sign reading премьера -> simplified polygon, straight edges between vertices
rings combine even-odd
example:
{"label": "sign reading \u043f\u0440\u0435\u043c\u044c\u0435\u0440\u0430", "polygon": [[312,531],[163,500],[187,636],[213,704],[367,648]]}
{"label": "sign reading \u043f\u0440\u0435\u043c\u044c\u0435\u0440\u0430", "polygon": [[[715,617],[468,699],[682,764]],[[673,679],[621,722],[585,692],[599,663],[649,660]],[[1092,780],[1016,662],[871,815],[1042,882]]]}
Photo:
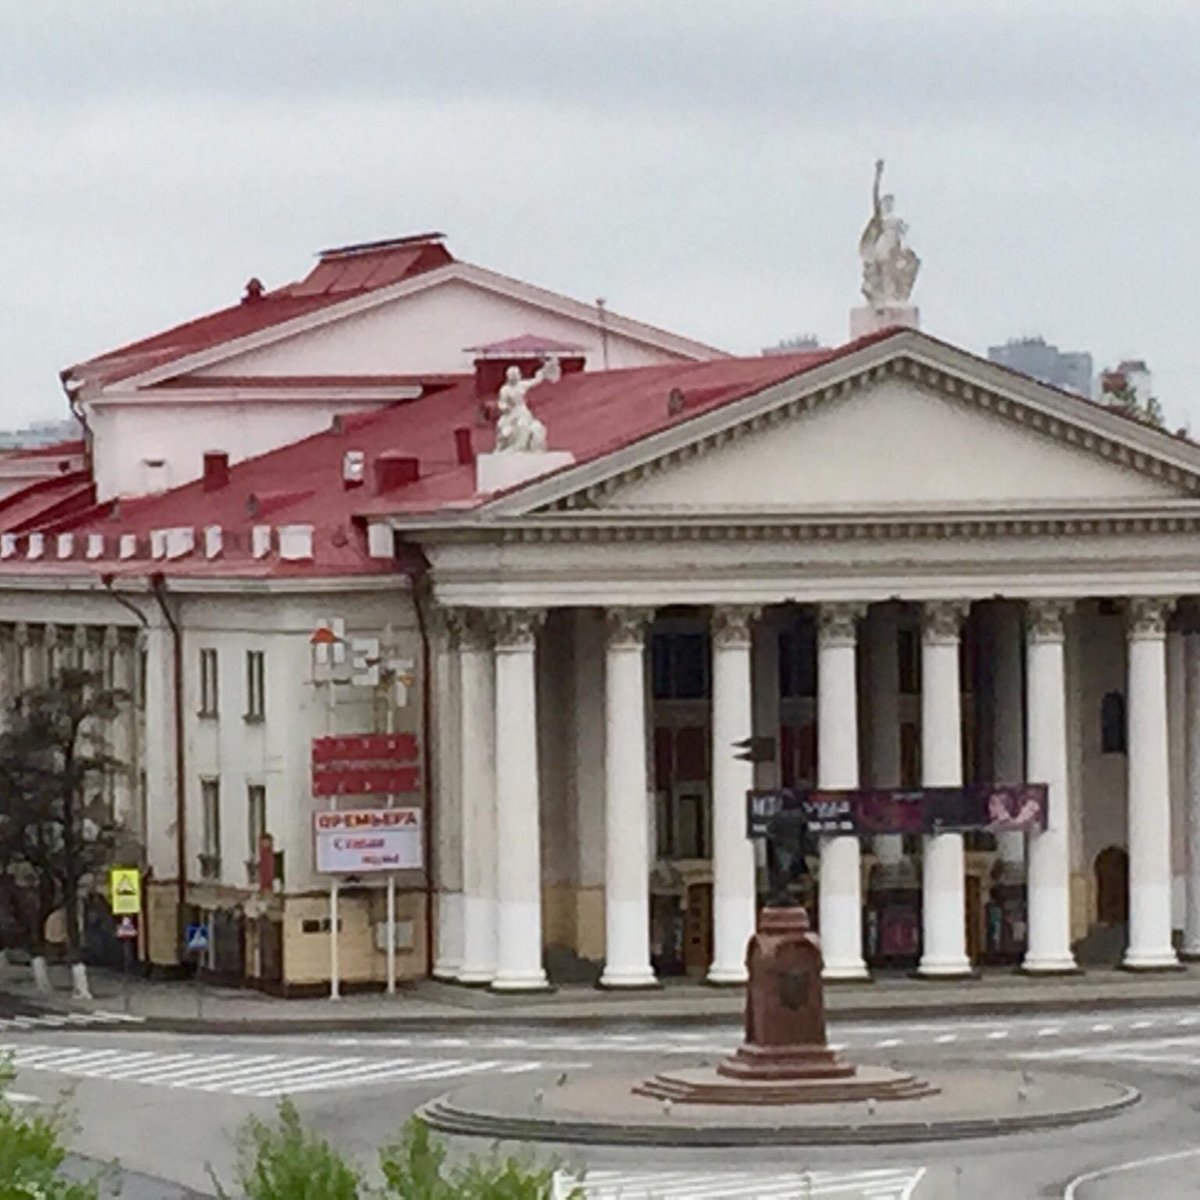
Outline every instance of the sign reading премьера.
{"label": "sign reading \u043f\u0440\u0435\u043c\u044c\u0435\u0440\u0430", "polygon": [[313,817],[316,871],[326,874],[354,874],[421,869],[423,865],[423,835],[421,810],[416,807],[318,811]]}

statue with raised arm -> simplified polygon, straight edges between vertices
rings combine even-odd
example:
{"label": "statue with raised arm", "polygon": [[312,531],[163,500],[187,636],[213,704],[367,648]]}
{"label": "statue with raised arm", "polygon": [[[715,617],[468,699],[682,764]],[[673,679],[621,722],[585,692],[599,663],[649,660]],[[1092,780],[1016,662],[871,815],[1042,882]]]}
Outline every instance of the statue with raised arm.
{"label": "statue with raised arm", "polygon": [[894,213],[894,197],[890,194],[881,195],[880,185],[884,166],[883,160],[876,160],[873,190],[873,211],[860,239],[859,248],[863,272],[862,293],[870,305],[879,308],[907,304],[920,267],[920,258],[903,243],[908,225]]}
{"label": "statue with raised arm", "polygon": [[523,379],[517,366],[509,366],[498,394],[498,419],[495,448],[496,452],[516,451],[521,452],[541,452],[546,450],[546,430],[544,424],[533,415],[527,406],[526,395],[531,389],[544,381],[555,382],[561,376],[558,361],[554,358],[546,360],[531,379]]}

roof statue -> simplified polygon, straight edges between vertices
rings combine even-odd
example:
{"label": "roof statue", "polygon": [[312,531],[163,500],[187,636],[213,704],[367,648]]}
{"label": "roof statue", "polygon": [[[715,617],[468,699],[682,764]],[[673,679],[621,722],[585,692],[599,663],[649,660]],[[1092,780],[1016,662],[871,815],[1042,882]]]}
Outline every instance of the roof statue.
{"label": "roof statue", "polygon": [[880,185],[885,162],[881,159],[876,161],[873,191],[873,211],[860,239],[859,250],[863,268],[862,294],[871,306],[878,308],[907,304],[920,267],[920,258],[903,243],[907,230],[907,224],[894,213],[894,197],[890,194],[880,195]]}
{"label": "roof statue", "polygon": [[532,414],[527,405],[526,396],[529,391],[543,381],[556,382],[561,375],[557,358],[548,358],[531,379],[523,379],[518,366],[509,366],[498,394],[498,421],[495,448],[496,452],[543,452],[547,449],[545,425]]}

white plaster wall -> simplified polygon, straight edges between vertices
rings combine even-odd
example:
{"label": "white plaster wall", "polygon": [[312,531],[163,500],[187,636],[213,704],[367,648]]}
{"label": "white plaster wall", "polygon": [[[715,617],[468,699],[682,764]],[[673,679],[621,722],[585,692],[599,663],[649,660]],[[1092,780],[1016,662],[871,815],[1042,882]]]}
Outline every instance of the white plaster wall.
{"label": "white plaster wall", "polygon": [[134,404],[95,407],[89,419],[94,435],[95,476],[98,500],[145,494],[148,484],[147,460],[162,460],[166,463],[159,489],[179,486],[201,476],[204,452],[224,450],[235,463],[328,429],[335,414],[372,409],[366,401],[347,402],[307,400],[264,402],[241,401],[236,403],[194,401],[190,405],[147,398]]}
{"label": "white plaster wall", "polygon": [[[471,371],[474,363],[468,347],[484,345],[528,332],[585,347],[588,369],[598,369],[602,360],[599,330],[588,324],[463,281],[451,280],[325,326],[224,361],[212,373],[245,375],[445,373]],[[679,361],[681,357],[609,331],[607,360],[612,369]]]}
{"label": "white plaster wall", "polygon": [[731,443],[621,488],[604,506],[678,505],[708,507],[819,507],[839,505],[861,509],[899,504],[1010,504],[1024,501],[1085,500],[1176,496],[1172,486],[1136,473],[959,401],[891,377],[798,416],[783,425],[744,435]]}

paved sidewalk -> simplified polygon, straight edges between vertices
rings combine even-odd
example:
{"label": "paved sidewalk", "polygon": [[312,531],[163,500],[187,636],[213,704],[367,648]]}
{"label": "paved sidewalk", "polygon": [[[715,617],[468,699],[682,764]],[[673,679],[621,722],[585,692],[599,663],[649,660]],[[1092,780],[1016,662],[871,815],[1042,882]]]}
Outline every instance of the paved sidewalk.
{"label": "paved sidewalk", "polygon": [[[53,995],[39,996],[28,968],[0,960],[0,994],[21,1008],[81,1013],[96,1011],[126,1013],[158,1028],[220,1032],[311,1032],[349,1028],[434,1028],[457,1024],[608,1024],[662,1022],[722,1023],[742,1015],[743,990],[712,988],[699,983],[670,981],[654,992],[620,993],[573,985],[539,995],[506,996],[429,980],[403,986],[397,996],[357,995],[340,999],[281,1000],[252,991],[183,982],[147,981],[97,969],[91,971],[93,1002],[72,1001],[66,967],[52,967]],[[1047,1011],[1200,1004],[1200,967],[1192,966],[1174,973],[1142,975],[1097,967],[1077,976],[1037,979],[998,969],[966,981],[926,981],[899,974],[880,973],[872,983],[830,985],[826,990],[826,1010],[836,1019],[1001,1015],[1028,1009]],[[110,1027],[136,1029],[138,1025],[121,1023]]]}

